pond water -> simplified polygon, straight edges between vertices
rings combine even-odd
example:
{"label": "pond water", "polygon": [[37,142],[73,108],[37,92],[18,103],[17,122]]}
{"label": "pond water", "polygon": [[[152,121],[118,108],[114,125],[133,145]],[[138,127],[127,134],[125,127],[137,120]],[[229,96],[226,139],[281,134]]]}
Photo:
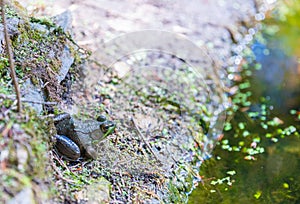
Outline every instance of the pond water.
{"label": "pond water", "polygon": [[189,203],[300,203],[300,176],[299,172],[300,166],[300,137],[296,135],[295,127],[299,129],[299,118],[300,98],[300,66],[296,57],[285,54],[278,40],[270,37],[265,43],[254,42],[252,48],[257,62],[261,64],[260,69],[250,68],[254,65],[247,65],[242,74],[243,78],[243,83],[248,82],[252,87],[241,90],[251,102],[250,107],[246,107],[241,110],[236,112],[231,122],[231,127],[226,131],[225,125],[224,137],[222,141],[216,146],[211,159],[204,162],[200,169],[200,174],[203,180],[189,197]]}

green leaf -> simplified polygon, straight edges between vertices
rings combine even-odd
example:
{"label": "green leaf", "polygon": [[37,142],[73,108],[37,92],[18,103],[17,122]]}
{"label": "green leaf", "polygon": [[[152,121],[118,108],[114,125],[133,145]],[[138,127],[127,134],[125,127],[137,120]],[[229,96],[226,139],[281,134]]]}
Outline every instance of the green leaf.
{"label": "green leaf", "polygon": [[227,171],[227,175],[228,174],[232,176],[236,174],[236,171],[234,170],[230,171]]}
{"label": "green leaf", "polygon": [[289,184],[287,183],[283,183],[283,188],[289,188]]}
{"label": "green leaf", "polygon": [[261,197],[262,193],[262,191],[257,191],[254,195],[255,198],[258,199]]}
{"label": "green leaf", "polygon": [[238,128],[242,130],[245,129],[245,124],[241,122],[237,125],[240,127]]}

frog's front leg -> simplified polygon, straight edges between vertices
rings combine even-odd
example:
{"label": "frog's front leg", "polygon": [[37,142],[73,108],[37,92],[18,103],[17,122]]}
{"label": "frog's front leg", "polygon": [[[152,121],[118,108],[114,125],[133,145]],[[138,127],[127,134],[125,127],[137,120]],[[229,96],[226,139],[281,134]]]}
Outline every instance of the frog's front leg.
{"label": "frog's front leg", "polygon": [[79,159],[81,154],[80,149],[77,144],[70,139],[66,136],[62,135],[55,135],[56,140],[55,147],[56,150],[60,155],[69,160],[73,160],[74,161]]}
{"label": "frog's front leg", "polygon": [[58,123],[64,120],[70,120],[71,117],[69,113],[60,113],[62,114],[55,115],[55,117],[53,119],[54,123]]}

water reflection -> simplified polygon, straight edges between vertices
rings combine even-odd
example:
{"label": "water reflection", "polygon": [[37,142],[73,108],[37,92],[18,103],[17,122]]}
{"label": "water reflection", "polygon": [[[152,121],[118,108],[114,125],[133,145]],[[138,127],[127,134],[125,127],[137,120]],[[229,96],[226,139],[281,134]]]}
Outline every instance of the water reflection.
{"label": "water reflection", "polygon": [[281,48],[280,50],[281,45],[279,43],[276,39],[269,39],[268,44],[263,44],[257,41],[253,44],[252,49],[255,55],[257,61],[262,65],[262,69],[257,71],[254,75],[252,80],[253,92],[253,101],[260,96],[269,96],[274,107],[279,110],[281,110],[277,112],[286,113],[291,109],[295,109],[299,108],[300,100],[300,67],[297,61],[297,58],[288,56]]}

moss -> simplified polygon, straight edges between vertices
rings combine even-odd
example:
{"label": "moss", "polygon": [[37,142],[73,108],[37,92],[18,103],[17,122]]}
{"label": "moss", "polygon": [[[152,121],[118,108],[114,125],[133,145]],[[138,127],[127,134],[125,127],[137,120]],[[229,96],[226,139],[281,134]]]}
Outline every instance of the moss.
{"label": "moss", "polygon": [[[19,19],[19,16],[15,9],[12,8],[8,6],[5,6],[5,14],[6,18],[11,18],[18,17]],[[2,17],[0,20],[1,24],[2,22]]]}
{"label": "moss", "polygon": [[[48,156],[47,152],[49,151],[50,138],[47,136],[51,130],[47,124],[47,121],[39,119],[36,115],[36,113],[28,108],[25,109],[22,115],[20,115],[12,111],[13,104],[11,100],[7,105],[5,101],[10,101],[8,100],[1,100],[0,103],[1,110],[5,110],[1,115],[6,117],[1,117],[0,122],[1,137],[0,138],[0,144],[5,145],[1,147],[2,159],[0,162],[2,168],[5,170],[0,172],[1,192],[4,192],[0,198],[0,202],[6,202],[23,189],[27,187],[33,188],[37,194],[40,194],[47,189],[46,184],[49,185],[49,178],[51,178],[51,168],[49,167]],[[39,186],[36,186],[36,182],[39,182]],[[5,192],[11,192],[8,194]]]}
{"label": "moss", "polygon": [[[47,33],[46,31],[36,30],[38,29],[32,29],[29,23],[20,23],[18,29],[20,34],[14,37],[12,41],[13,46],[16,60],[16,63],[22,63],[26,65],[22,68],[24,72],[29,71],[25,69],[23,68],[27,67],[35,67],[37,62],[37,65],[45,68],[50,60],[50,67],[55,73],[59,70],[61,63],[60,64],[59,54],[63,49],[66,42],[66,39],[57,36],[52,32]],[[53,52],[54,57],[50,57],[50,52]]]}
{"label": "moss", "polygon": [[[61,56],[66,46],[69,48],[72,56],[74,56],[76,65],[73,66],[69,73],[72,77],[77,71],[75,68],[78,63],[82,62],[82,57],[78,52],[78,46],[69,35],[65,33],[62,29],[54,24],[50,19],[44,18],[40,19],[32,17],[30,18],[18,16],[16,11],[13,15],[7,15],[7,18],[15,18],[18,26],[18,32],[11,37],[12,45],[15,61],[17,78],[22,79],[30,77],[34,85],[38,85],[48,83],[45,89],[46,93],[48,96],[48,100],[53,101],[57,101],[61,100],[62,95],[64,88],[57,80],[57,76],[62,64]],[[8,68],[8,64],[3,55],[2,59],[0,62],[0,74],[4,73],[3,70]],[[11,12],[14,9],[10,9]]]}
{"label": "moss", "polygon": [[1,57],[0,60],[0,73],[1,75],[5,73],[6,71],[4,68],[8,67],[9,65],[8,59],[4,57]]}
{"label": "moss", "polygon": [[35,23],[36,23],[47,26],[48,29],[52,28],[56,26],[53,21],[52,21],[48,18],[44,17],[40,18],[31,17],[30,20],[30,22]]}
{"label": "moss", "polygon": [[178,190],[178,186],[177,186],[172,182],[168,182],[168,187],[169,195],[168,202],[173,203],[184,203],[183,200],[185,200],[181,197],[184,196],[181,194],[183,193]]}

